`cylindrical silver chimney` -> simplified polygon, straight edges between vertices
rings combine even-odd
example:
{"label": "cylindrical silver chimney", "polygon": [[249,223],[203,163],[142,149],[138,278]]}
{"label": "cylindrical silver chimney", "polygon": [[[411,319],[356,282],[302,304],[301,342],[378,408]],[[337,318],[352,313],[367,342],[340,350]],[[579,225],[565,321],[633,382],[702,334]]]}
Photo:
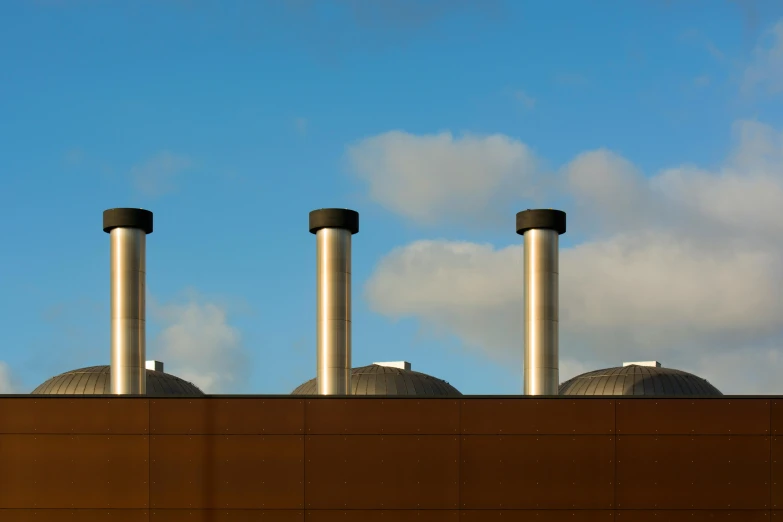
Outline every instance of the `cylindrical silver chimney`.
{"label": "cylindrical silver chimney", "polygon": [[313,211],[309,214],[309,231],[316,234],[317,246],[317,387],[318,395],[350,395],[351,373],[351,236],[359,232],[359,214],[353,210],[343,209],[321,209]]}
{"label": "cylindrical silver chimney", "polygon": [[110,234],[111,246],[111,393],[120,395],[131,394],[146,394],[145,335],[146,235],[153,232],[153,214],[148,210],[127,208],[107,209],[103,214],[103,230]]}
{"label": "cylindrical silver chimney", "polygon": [[560,210],[542,209],[520,211],[516,217],[516,232],[524,236],[524,283],[525,287],[524,314],[525,337],[524,346],[524,395],[558,395],[559,381],[558,325],[559,321],[558,286],[559,260],[558,249],[559,235],[566,232],[566,214]]}

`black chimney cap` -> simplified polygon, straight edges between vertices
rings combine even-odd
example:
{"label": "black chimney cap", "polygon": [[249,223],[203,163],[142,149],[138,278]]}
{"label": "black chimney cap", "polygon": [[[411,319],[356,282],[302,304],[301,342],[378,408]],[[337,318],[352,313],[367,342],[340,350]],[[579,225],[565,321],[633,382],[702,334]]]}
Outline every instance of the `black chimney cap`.
{"label": "black chimney cap", "polygon": [[566,232],[566,213],[560,210],[546,209],[529,209],[516,214],[516,229],[518,234],[522,235],[527,231],[533,229],[549,229],[557,231],[560,236]]}
{"label": "black chimney cap", "polygon": [[351,234],[355,234],[359,232],[359,216],[358,212],[349,209],[328,208],[311,211],[309,215],[309,231],[314,234],[319,230],[323,228],[341,228],[349,230]]}
{"label": "black chimney cap", "polygon": [[115,208],[106,210],[103,212],[103,230],[108,233],[115,228],[137,228],[143,230],[147,235],[153,232],[153,213],[147,210],[132,208]]}

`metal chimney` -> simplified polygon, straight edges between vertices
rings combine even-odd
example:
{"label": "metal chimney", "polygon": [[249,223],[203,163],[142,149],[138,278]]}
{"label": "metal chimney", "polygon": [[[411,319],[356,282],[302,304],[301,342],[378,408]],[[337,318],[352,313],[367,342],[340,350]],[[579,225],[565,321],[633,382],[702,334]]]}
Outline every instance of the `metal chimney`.
{"label": "metal chimney", "polygon": [[349,395],[351,386],[351,236],[359,232],[359,214],[353,210],[343,209],[319,209],[309,213],[309,231],[316,235],[317,245],[317,392],[320,395]]}
{"label": "metal chimney", "polygon": [[146,394],[145,339],[146,235],[153,232],[153,214],[148,210],[127,208],[117,208],[103,211],[103,230],[110,234],[111,244],[111,393],[120,395],[131,394]]}
{"label": "metal chimney", "polygon": [[542,209],[520,211],[516,216],[516,232],[524,236],[524,274],[525,296],[524,312],[525,318],[524,365],[524,395],[557,395],[559,383],[558,325],[559,319],[558,289],[559,259],[558,249],[559,235],[566,232],[566,214],[560,210]]}

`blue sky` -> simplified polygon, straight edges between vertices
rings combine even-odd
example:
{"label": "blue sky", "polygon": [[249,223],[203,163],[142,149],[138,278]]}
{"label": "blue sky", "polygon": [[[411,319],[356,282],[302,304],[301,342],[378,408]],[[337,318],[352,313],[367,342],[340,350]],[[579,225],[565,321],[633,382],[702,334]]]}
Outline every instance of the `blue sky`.
{"label": "blue sky", "polygon": [[[60,371],[109,362],[109,240],[100,228],[103,209],[125,206],[148,208],[155,213],[155,232],[148,238],[148,355],[209,391],[232,393],[286,393],[315,374],[315,239],[307,231],[307,212],[320,207],[349,207],[361,213],[361,231],[354,239],[353,365],[403,359],[471,394],[515,394],[521,390],[520,241],[513,228],[515,211],[536,206],[563,208],[569,215],[569,233],[562,237],[564,267],[576,267],[562,277],[564,378],[588,369],[648,358],[701,374],[728,393],[775,393],[773,374],[753,374],[761,366],[776,372],[781,335],[778,203],[783,203],[783,4],[772,1],[564,1],[550,2],[365,0],[187,1],[9,0],[0,6],[0,215],[5,226],[0,262],[0,391],[26,392]],[[696,274],[680,283],[666,274]]]}

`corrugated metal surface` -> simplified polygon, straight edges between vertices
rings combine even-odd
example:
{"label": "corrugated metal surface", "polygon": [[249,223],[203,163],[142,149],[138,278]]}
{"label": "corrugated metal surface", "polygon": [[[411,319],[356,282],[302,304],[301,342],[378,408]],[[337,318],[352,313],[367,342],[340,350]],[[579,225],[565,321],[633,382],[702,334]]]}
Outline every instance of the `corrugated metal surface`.
{"label": "corrugated metal surface", "polygon": [[451,399],[403,400],[318,398],[306,400],[306,431],[307,435],[324,434],[444,434],[457,435],[459,430],[460,408],[458,400]]}
{"label": "corrugated metal surface", "polygon": [[[110,365],[81,368],[64,373],[49,379],[30,392],[36,395],[59,394],[111,394],[110,378],[111,372]],[[200,396],[205,394],[195,385],[171,374],[146,369],[147,377],[147,396]]]}
{"label": "corrugated metal surface", "polygon": [[311,436],[307,435],[305,448],[306,462],[306,509],[457,509],[459,492],[459,439],[452,435],[428,435],[424,436],[402,435],[325,435]]}
{"label": "corrugated metal surface", "polygon": [[149,421],[151,434],[259,434],[302,435],[304,428],[304,400],[248,399],[244,398],[230,399],[193,399],[172,401],[151,399]]}
{"label": "corrugated metal surface", "polygon": [[614,507],[614,437],[610,435],[582,435],[578,436],[556,435],[541,436],[527,435],[480,436],[462,436],[460,454],[461,462],[460,509],[610,509]]}
{"label": "corrugated metal surface", "polygon": [[683,371],[669,368],[630,365],[623,367],[616,367],[593,371],[582,374],[560,384],[559,395],[602,395],[661,396],[719,396],[723,394],[705,379]]}
{"label": "corrugated metal surface", "polygon": [[618,399],[616,407],[616,422],[618,434],[664,434],[731,435],[769,435],[770,419],[770,403],[769,399],[714,400],[706,401],[674,399],[646,400],[640,401]]}
{"label": "corrugated metal surface", "polygon": [[617,460],[616,477],[617,482],[616,499],[618,509],[770,509],[770,444],[769,437],[761,436],[666,435],[662,436],[627,436],[619,435],[617,439],[616,456]]}
{"label": "corrugated metal surface", "polygon": [[[445,381],[420,372],[372,364],[368,366],[353,368],[351,381],[352,395],[406,395],[429,396],[451,396],[462,395],[458,390]],[[291,394],[298,395],[317,395],[316,379],[311,379],[295,389]]]}
{"label": "corrugated metal surface", "polygon": [[304,445],[302,436],[278,435],[231,435],[227,436],[209,435],[152,435],[150,442],[150,479],[152,483],[150,497],[151,507],[155,509],[169,508],[244,509],[302,509],[304,502]]}

